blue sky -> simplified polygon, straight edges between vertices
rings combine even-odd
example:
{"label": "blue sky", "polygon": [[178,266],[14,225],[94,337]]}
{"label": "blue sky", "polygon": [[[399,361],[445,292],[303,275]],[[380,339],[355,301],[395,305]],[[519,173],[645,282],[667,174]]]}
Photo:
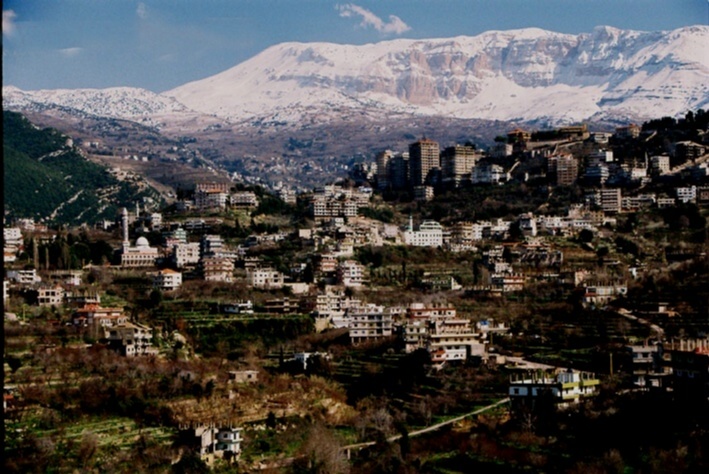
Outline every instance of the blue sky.
{"label": "blue sky", "polygon": [[689,25],[709,24],[709,0],[382,0],[372,1],[278,0],[4,0],[3,5],[3,85],[14,85],[26,90],[64,88],[100,88],[118,86],[140,87],[159,92],[221,72],[255,55],[269,46],[288,41],[362,44],[397,38],[428,38],[478,34],[485,31],[535,27],[566,33],[590,32],[598,24],[637,30],[667,30]]}

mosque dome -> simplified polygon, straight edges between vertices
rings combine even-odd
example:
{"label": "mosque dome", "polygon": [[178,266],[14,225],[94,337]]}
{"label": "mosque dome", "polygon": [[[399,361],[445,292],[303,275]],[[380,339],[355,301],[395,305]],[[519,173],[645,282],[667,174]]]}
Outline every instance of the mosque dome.
{"label": "mosque dome", "polygon": [[136,241],[136,247],[149,247],[149,241],[144,237],[139,237]]}

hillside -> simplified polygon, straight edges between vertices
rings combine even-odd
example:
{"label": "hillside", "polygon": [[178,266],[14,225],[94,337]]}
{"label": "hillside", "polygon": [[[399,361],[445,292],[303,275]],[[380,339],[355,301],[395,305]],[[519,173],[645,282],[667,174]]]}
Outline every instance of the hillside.
{"label": "hillside", "polygon": [[120,181],[109,173],[106,168],[84,158],[79,150],[70,145],[69,138],[53,128],[39,129],[20,114],[3,111],[4,196],[6,217],[28,217],[53,223],[76,225],[82,223],[92,224],[104,219],[114,219],[120,207],[129,206],[145,197],[157,198],[155,191],[139,182]]}

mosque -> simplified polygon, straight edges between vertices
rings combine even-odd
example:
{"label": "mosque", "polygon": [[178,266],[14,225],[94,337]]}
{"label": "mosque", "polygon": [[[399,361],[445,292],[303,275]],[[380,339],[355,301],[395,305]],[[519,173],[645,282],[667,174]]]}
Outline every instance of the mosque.
{"label": "mosque", "polygon": [[135,246],[131,246],[129,239],[129,227],[128,212],[126,208],[122,208],[122,221],[123,239],[120,263],[122,267],[145,267],[154,266],[158,255],[158,248],[150,246],[149,241],[144,237],[139,237],[136,241]]}

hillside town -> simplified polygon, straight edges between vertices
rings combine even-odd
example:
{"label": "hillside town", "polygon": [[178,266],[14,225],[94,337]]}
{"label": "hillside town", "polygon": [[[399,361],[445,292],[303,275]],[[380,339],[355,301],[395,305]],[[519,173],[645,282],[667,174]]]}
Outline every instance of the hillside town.
{"label": "hillside town", "polygon": [[[709,133],[705,111],[670,122],[660,120],[598,132],[584,124],[548,130],[512,129],[488,148],[473,144],[439,144],[433,136],[415,139],[406,150],[386,150],[354,164],[342,179],[304,192],[283,188],[270,190],[226,177],[196,182],[168,202],[142,198],[110,220],[70,227],[19,215],[3,226],[5,335],[4,411],[7,437],[16,455],[35,451],[46,466],[57,461],[56,446],[72,452],[77,466],[93,466],[103,459],[125,464],[136,454],[111,448],[103,438],[137,436],[143,444],[139,470],[162,464],[184,467],[191,463],[221,472],[253,472],[266,469],[305,472],[418,472],[431,455],[424,444],[476,454],[460,465],[483,469],[496,459],[507,458],[508,467],[543,470],[553,465],[583,473],[618,465],[641,470],[652,463],[656,473],[680,461],[692,471],[709,466],[706,455],[686,455],[693,439],[680,424],[692,413],[709,413],[709,299],[706,216],[709,212]],[[656,416],[648,410],[671,405],[678,421],[656,439],[676,436],[672,446],[663,441],[636,456],[619,436],[595,449],[571,438],[571,421],[600,430],[593,416],[610,426]],[[74,417],[90,422],[113,419],[122,426],[120,436],[88,427],[76,433],[66,421]],[[708,433],[705,414],[694,434],[705,442]],[[624,419],[614,419],[609,406],[623,412]],[[638,434],[643,423],[621,431]],[[560,459],[563,450],[574,453],[572,459]]]}

